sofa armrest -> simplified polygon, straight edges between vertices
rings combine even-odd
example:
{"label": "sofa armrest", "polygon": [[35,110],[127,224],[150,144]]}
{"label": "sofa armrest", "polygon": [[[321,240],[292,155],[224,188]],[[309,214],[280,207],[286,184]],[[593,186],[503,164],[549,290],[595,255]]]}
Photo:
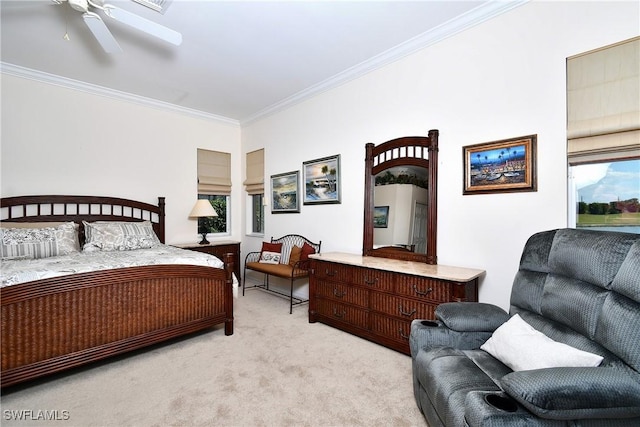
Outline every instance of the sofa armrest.
{"label": "sofa armrest", "polygon": [[248,252],[245,258],[245,265],[250,262],[255,262],[259,261],[261,252],[257,251],[259,252]]}
{"label": "sofa armrest", "polygon": [[435,311],[435,316],[446,326],[454,331],[467,332],[493,332],[509,319],[509,314],[500,307],[490,304],[475,302],[456,302],[440,304]]}
{"label": "sofa armrest", "polygon": [[435,347],[444,346],[462,350],[478,349],[486,340],[490,338],[494,330],[508,320],[509,316],[504,310],[494,305],[472,302],[443,303],[437,307],[435,313],[437,320],[433,321],[421,320],[414,320],[411,325],[410,346],[412,357],[416,356],[419,350],[423,348],[430,349]]}
{"label": "sofa armrest", "polygon": [[412,320],[409,340],[411,356],[415,359],[419,351],[422,349],[428,350],[437,347],[451,347],[455,349],[466,350],[477,349],[487,340],[491,337],[492,332],[476,332],[478,331],[465,332],[455,331],[447,327],[440,321],[417,320]]}
{"label": "sofa armrest", "polygon": [[611,418],[628,418],[640,416],[640,379],[631,375],[625,371],[614,368],[602,367],[575,368],[563,367],[512,372],[506,375],[499,381],[502,389],[509,395],[537,416],[548,419],[561,420]]}

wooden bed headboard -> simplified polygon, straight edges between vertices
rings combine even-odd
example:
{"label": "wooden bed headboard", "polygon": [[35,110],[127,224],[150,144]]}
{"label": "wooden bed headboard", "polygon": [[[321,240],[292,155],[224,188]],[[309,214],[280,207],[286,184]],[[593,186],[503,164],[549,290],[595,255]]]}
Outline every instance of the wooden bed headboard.
{"label": "wooden bed headboard", "polygon": [[55,195],[40,195],[36,196],[23,196],[0,198],[0,220],[11,222],[67,222],[72,221],[79,224],[79,236],[81,245],[85,243],[83,221],[91,222],[98,221],[151,221],[155,232],[161,242],[165,243],[165,197],[158,197],[158,206],[142,202],[126,199],[112,197],[90,196]]}

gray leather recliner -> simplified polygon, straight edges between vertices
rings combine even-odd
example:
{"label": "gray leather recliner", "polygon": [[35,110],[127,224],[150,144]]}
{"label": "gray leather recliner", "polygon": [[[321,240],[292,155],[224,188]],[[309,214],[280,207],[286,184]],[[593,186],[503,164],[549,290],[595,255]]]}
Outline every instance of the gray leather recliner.
{"label": "gray leather recliner", "polygon": [[[415,398],[430,427],[445,426],[640,426],[640,235],[577,229],[562,229],[535,233],[526,243],[512,288],[509,313],[494,305],[466,302],[441,304],[436,311],[436,321],[416,320],[412,322],[410,340]],[[604,357],[599,367],[561,367],[514,371],[480,348],[495,330],[516,314],[551,339]]]}

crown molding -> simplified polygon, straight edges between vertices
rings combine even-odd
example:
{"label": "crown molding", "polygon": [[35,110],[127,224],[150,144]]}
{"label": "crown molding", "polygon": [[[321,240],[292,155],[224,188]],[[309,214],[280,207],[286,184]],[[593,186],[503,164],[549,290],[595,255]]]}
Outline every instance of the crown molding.
{"label": "crown molding", "polygon": [[27,68],[4,62],[0,62],[0,71],[5,74],[76,90],[113,99],[126,101],[153,108],[180,113],[196,118],[222,122],[239,126],[239,121],[225,117],[212,114],[145,97],[96,85],[40,71]]}
{"label": "crown molding", "polygon": [[442,24],[405,42],[325,80],[276,103],[240,121],[241,126],[258,120],[295,105],[321,93],[337,87],[412,54],[424,48],[437,43],[445,39],[520,6],[528,2],[529,0],[491,0],[468,12]]}
{"label": "crown molding", "polygon": [[284,99],[244,119],[237,120],[177,105],[63,77],[0,61],[0,72],[10,75],[47,83],[88,93],[131,102],[146,106],[175,112],[202,119],[217,121],[238,126],[246,125],[281,111],[360,77],[470,28],[527,3],[530,0],[489,0],[476,8],[445,23],[431,30],[421,34],[372,58],[335,75],[323,81]]}

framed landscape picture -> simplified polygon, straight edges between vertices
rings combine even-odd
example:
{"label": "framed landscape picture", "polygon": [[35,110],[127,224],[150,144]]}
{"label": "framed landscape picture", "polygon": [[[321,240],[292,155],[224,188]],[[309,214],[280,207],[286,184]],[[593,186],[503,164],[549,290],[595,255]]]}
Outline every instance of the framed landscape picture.
{"label": "framed landscape picture", "polygon": [[374,206],[374,213],[373,218],[374,228],[388,228],[389,210],[389,206]]}
{"label": "framed landscape picture", "polygon": [[463,194],[481,194],[507,192],[537,191],[536,156],[536,149],[537,135],[530,135],[520,137],[472,145],[463,147],[464,176],[463,181]]}
{"label": "framed landscape picture", "polygon": [[341,203],[340,194],[340,154],[332,156],[303,162],[304,205],[335,203]]}
{"label": "framed landscape picture", "polygon": [[271,213],[300,213],[299,192],[299,170],[275,175],[271,175]]}

